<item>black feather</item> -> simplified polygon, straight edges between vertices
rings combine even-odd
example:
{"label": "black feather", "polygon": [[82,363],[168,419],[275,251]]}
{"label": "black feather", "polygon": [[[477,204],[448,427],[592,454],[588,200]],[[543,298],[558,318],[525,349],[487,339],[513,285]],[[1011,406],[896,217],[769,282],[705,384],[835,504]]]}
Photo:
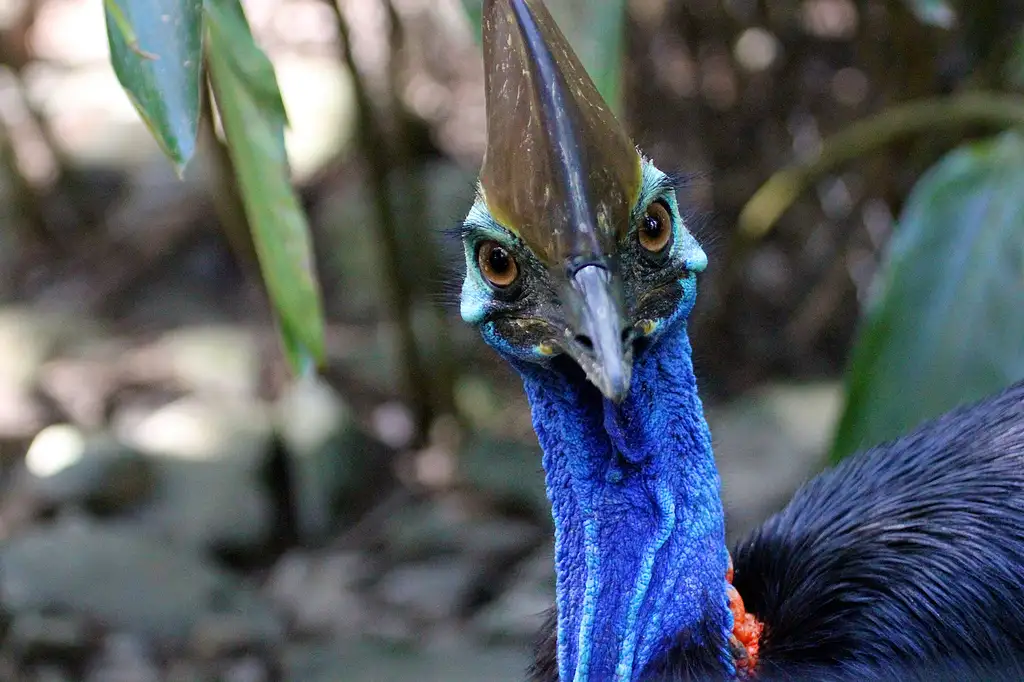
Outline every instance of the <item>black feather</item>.
{"label": "black feather", "polygon": [[1024,408],[1024,382],[985,402],[953,411],[897,441],[860,453],[808,483],[784,510],[770,519],[734,552],[736,586],[750,610],[766,624],[761,653],[763,670],[785,670],[786,664],[820,664],[863,676],[897,662],[909,666],[951,659],[962,665],[985,667],[1024,660]]}
{"label": "black feather", "polygon": [[535,650],[535,659],[528,672],[528,678],[530,682],[558,682],[557,641],[557,609],[553,607],[549,610],[545,622],[540,631]]}

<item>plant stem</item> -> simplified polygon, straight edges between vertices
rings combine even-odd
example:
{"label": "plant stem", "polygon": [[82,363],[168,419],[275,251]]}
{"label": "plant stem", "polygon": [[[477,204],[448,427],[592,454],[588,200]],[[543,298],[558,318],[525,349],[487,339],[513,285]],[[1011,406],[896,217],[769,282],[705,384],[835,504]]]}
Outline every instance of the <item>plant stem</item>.
{"label": "plant stem", "polygon": [[341,40],[342,57],[352,76],[354,96],[359,120],[358,142],[369,176],[377,218],[379,243],[386,279],[390,290],[392,314],[396,324],[405,382],[417,426],[416,445],[422,444],[435,413],[430,398],[429,377],[417,344],[413,322],[413,295],[403,272],[397,226],[397,212],[391,193],[389,177],[392,166],[390,146],[376,117],[367,88],[353,57],[348,23],[336,0],[327,0],[335,14]]}
{"label": "plant stem", "polygon": [[975,92],[951,97],[929,98],[890,108],[874,116],[855,123],[824,141],[818,154],[811,158],[794,164],[777,172],[759,188],[742,209],[739,218],[739,236],[742,241],[753,242],[767,235],[778,220],[810,184],[839,165],[870,153],[904,136],[971,125],[981,125],[999,128],[1024,125],[1024,97],[1016,95],[1003,95]]}
{"label": "plant stem", "polygon": [[12,203],[16,205],[24,221],[14,221],[23,245],[43,246],[54,249],[58,246],[51,232],[43,209],[41,196],[22,172],[11,140],[8,127],[0,117],[0,174],[6,175],[11,187]]}
{"label": "plant stem", "polygon": [[[400,17],[394,6],[393,0],[383,0],[388,16],[392,49],[392,58],[389,76],[392,109],[395,115],[395,139],[393,165],[400,170],[399,175],[403,190],[411,197],[426,197],[428,192],[422,169],[412,162],[410,151],[415,147],[415,122],[411,114],[404,110],[398,93],[399,69],[394,57],[402,52],[405,42],[405,34]],[[428,370],[431,375],[431,389],[430,398],[435,414],[452,414],[458,418],[454,395],[455,374],[452,345],[447,335],[434,333],[428,342],[434,349],[434,362]],[[406,203],[405,217],[411,228],[421,234],[428,234],[427,201],[411,201]],[[419,271],[437,272],[439,265],[436,252],[431,242],[424,240],[419,250]],[[427,311],[429,315],[426,327],[433,332],[442,328],[444,321],[438,309],[432,306]]]}

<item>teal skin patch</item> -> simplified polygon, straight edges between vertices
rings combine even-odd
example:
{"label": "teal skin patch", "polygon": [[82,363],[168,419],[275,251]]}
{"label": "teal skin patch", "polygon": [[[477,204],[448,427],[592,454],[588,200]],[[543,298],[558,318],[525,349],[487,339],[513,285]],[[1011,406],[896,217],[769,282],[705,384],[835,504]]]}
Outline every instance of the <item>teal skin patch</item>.
{"label": "teal skin patch", "polygon": [[557,354],[556,348],[546,341],[524,347],[513,345],[501,335],[493,322],[484,323],[495,306],[495,296],[492,288],[485,279],[477,263],[476,250],[481,242],[491,240],[498,242],[514,253],[524,251],[525,247],[513,233],[501,225],[491,216],[482,198],[478,198],[471,208],[462,226],[464,255],[466,266],[466,273],[462,286],[460,300],[460,314],[464,321],[472,325],[482,325],[481,330],[486,342],[501,353],[540,362],[548,359]]}
{"label": "teal skin patch", "polygon": [[699,273],[705,270],[708,262],[706,254],[686,226],[680,210],[676,192],[668,175],[657,168],[652,161],[645,157],[643,165],[643,180],[640,196],[632,215],[631,233],[635,232],[640,219],[649,204],[657,199],[662,199],[669,207],[673,223],[673,244],[670,260],[683,263],[688,270]]}
{"label": "teal skin patch", "polygon": [[708,260],[706,254],[687,227],[680,210],[677,193],[669,176],[657,168],[652,161],[645,157],[643,165],[643,182],[639,199],[633,213],[629,239],[636,239],[635,232],[646,209],[654,201],[660,199],[667,205],[672,219],[673,231],[673,243],[667,262],[680,264],[687,274],[677,280],[682,292],[680,299],[668,315],[635,320],[638,331],[646,337],[654,339],[679,319],[688,317],[696,301],[697,286],[695,273],[701,273],[707,268]]}
{"label": "teal skin patch", "polygon": [[497,223],[487,210],[483,200],[478,198],[471,208],[464,222],[463,231],[465,235],[473,234],[473,239],[463,237],[464,256],[466,261],[466,274],[462,288],[460,302],[460,314],[464,321],[473,325],[480,324],[486,317],[492,297],[491,289],[480,271],[476,261],[476,247],[482,241],[491,239],[511,247],[511,234]]}

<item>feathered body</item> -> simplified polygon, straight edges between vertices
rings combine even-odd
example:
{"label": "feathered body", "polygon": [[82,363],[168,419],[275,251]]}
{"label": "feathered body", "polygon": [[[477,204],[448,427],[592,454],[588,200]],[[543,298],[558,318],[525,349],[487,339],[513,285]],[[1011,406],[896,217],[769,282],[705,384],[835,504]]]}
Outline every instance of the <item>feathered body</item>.
{"label": "feathered body", "polygon": [[[805,484],[786,507],[734,548],[735,583],[747,606],[765,625],[756,680],[920,680],[924,682],[1024,679],[1024,381],[990,399],[954,411],[925,424],[906,437],[857,454]],[[683,647],[669,651],[660,668],[651,672],[650,680],[698,680],[722,678],[716,647]],[[555,612],[543,629],[531,678],[537,682],[558,681],[555,665]]]}
{"label": "feathered body", "polygon": [[542,682],[642,682],[663,679],[894,679],[1015,676],[1024,659],[1024,385],[929,424],[902,440],[858,455],[806,485],[790,504],[729,556],[719,479],[693,369],[687,324],[707,258],[683,219],[672,179],[636,151],[540,0],[484,0],[483,29],[489,141],[477,198],[461,229],[467,268],[461,295],[461,314],[522,377],[540,444],[555,532],[556,613],[538,653],[533,679]]}

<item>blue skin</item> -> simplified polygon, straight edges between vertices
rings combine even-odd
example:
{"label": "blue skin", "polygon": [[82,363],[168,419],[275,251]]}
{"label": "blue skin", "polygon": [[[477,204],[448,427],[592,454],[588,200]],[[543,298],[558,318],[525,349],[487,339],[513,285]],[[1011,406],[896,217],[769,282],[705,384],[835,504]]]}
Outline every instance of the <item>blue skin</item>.
{"label": "blue skin", "polygon": [[[682,640],[719,647],[724,674],[735,674],[727,641],[733,625],[726,592],[727,553],[717,471],[693,371],[686,322],[696,296],[695,272],[703,270],[707,258],[683,224],[674,192],[662,173],[645,160],[643,189],[634,214],[634,226],[624,240],[636,239],[635,226],[651,201],[660,197],[671,209],[674,239],[670,259],[690,271],[678,281],[683,292],[675,309],[666,317],[647,323],[648,344],[635,355],[630,392],[622,404],[613,404],[578,372],[558,370],[547,347],[523,346],[502,336],[491,320],[498,306],[475,261],[475,247],[482,239],[496,239],[518,254],[527,254],[522,243],[492,218],[481,200],[474,205],[463,228],[467,266],[461,301],[464,320],[480,326],[484,339],[520,372],[531,407],[534,426],[542,447],[547,489],[554,521],[558,619],[558,660],[560,680],[639,681],[668,649]],[[721,633],[714,643],[700,641],[708,633]]]}

